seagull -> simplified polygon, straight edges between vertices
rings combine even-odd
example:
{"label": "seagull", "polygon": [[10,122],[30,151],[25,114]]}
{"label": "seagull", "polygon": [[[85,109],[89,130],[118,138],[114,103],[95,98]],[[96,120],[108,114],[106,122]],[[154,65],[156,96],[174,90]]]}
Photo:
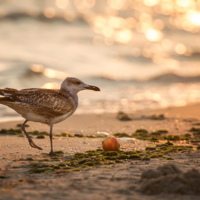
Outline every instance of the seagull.
{"label": "seagull", "polygon": [[20,90],[9,88],[0,89],[0,95],[4,97],[0,97],[0,103],[9,107],[14,110],[22,116],[25,120],[21,127],[22,132],[25,134],[29,142],[30,146],[37,149],[42,150],[42,148],[36,145],[25,130],[25,124],[29,121],[38,122],[43,123],[49,125],[50,129],[50,134],[49,134],[51,146],[51,150],[49,154],[50,156],[54,155],[53,148],[52,137],[52,133],[53,125],[62,121],[68,118],[74,113],[78,106],[78,97],[77,93],[82,90],[88,90],[101,91],[98,87],[86,84],[80,80],[76,78],[72,77],[67,77],[62,83],[60,89],[52,89],[32,88],[24,89]]}

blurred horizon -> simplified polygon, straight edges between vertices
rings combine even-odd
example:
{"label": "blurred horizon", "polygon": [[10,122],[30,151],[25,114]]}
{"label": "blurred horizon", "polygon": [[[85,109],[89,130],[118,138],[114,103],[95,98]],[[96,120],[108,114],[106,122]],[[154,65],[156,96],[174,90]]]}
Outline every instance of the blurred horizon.
{"label": "blurred horizon", "polygon": [[[91,113],[114,112],[120,111],[133,112],[137,110],[161,108],[171,106],[181,106],[200,101],[199,89],[200,85],[200,33],[200,0],[28,0],[0,0],[0,88],[8,87],[20,89],[33,87],[52,88],[58,88],[63,79],[68,76],[74,76],[89,84],[95,85],[101,88],[101,93],[80,92],[78,113]],[[0,106],[1,116],[14,115],[12,111],[4,106]]]}

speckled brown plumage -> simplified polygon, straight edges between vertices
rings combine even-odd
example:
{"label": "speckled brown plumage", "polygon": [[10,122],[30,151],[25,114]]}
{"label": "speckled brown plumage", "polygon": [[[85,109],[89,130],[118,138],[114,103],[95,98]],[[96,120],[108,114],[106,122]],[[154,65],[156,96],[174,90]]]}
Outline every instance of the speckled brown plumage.
{"label": "speckled brown plumage", "polygon": [[[21,103],[22,107],[25,103],[28,106],[30,106],[39,113],[43,115],[58,116],[66,113],[73,109],[74,104],[73,101],[74,100],[72,96],[63,91],[46,89],[41,89],[35,88],[31,89],[17,90],[7,88],[3,90],[0,90],[0,94],[6,97],[5,100],[4,104],[16,102],[20,104]],[[3,98],[1,101],[3,102]]]}
{"label": "speckled brown plumage", "polygon": [[4,97],[0,97],[0,103],[9,107],[13,109],[23,117],[26,119],[24,123],[21,128],[26,135],[29,141],[31,147],[41,149],[41,148],[34,144],[32,140],[28,135],[25,129],[26,122],[31,121],[44,123],[50,125],[50,130],[51,150],[50,154],[53,154],[52,139],[52,130],[53,124],[59,123],[67,118],[73,114],[77,108],[78,104],[78,98],[77,94],[79,91],[87,89],[96,91],[100,91],[100,89],[94,86],[88,85],[79,80],[75,78],[70,77],[65,79],[61,85],[60,90],[54,89],[46,89],[34,88],[19,90],[11,88],[0,89],[0,95]]}

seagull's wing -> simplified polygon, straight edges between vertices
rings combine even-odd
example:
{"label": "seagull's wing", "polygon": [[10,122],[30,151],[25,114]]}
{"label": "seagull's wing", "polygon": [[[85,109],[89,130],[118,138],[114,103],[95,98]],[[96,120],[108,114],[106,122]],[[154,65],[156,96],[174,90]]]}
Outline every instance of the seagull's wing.
{"label": "seagull's wing", "polygon": [[5,100],[11,102],[26,104],[27,106],[32,107],[35,111],[36,109],[38,113],[45,114],[52,116],[57,116],[65,114],[73,110],[74,106],[73,99],[70,95],[65,92],[64,92],[57,90],[41,89],[37,88],[33,88],[21,90],[19,90],[8,88],[3,89],[5,90],[0,90],[0,95],[3,95]]}

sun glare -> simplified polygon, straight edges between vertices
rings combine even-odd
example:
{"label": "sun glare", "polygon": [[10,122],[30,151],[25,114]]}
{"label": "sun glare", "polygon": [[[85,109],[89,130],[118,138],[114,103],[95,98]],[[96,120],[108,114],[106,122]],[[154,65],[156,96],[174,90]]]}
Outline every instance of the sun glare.
{"label": "sun glare", "polygon": [[124,29],[126,30],[120,30],[120,31],[116,33],[116,40],[119,42],[124,43],[128,43],[132,38],[132,31],[128,29]]}
{"label": "sun glare", "polygon": [[44,86],[43,84],[41,88],[48,89],[54,89],[58,88],[59,84],[56,82],[48,82],[50,83],[45,83]]}
{"label": "sun glare", "polygon": [[200,26],[200,12],[198,12],[194,10],[190,10],[187,14],[186,16],[189,21],[191,21],[192,24],[196,26]]}
{"label": "sun glare", "polygon": [[162,39],[162,33],[160,31],[153,29],[148,29],[146,33],[145,34],[146,38],[150,41],[158,41]]}
{"label": "sun glare", "polygon": [[159,0],[143,0],[144,4],[148,6],[154,6],[159,3]]}

